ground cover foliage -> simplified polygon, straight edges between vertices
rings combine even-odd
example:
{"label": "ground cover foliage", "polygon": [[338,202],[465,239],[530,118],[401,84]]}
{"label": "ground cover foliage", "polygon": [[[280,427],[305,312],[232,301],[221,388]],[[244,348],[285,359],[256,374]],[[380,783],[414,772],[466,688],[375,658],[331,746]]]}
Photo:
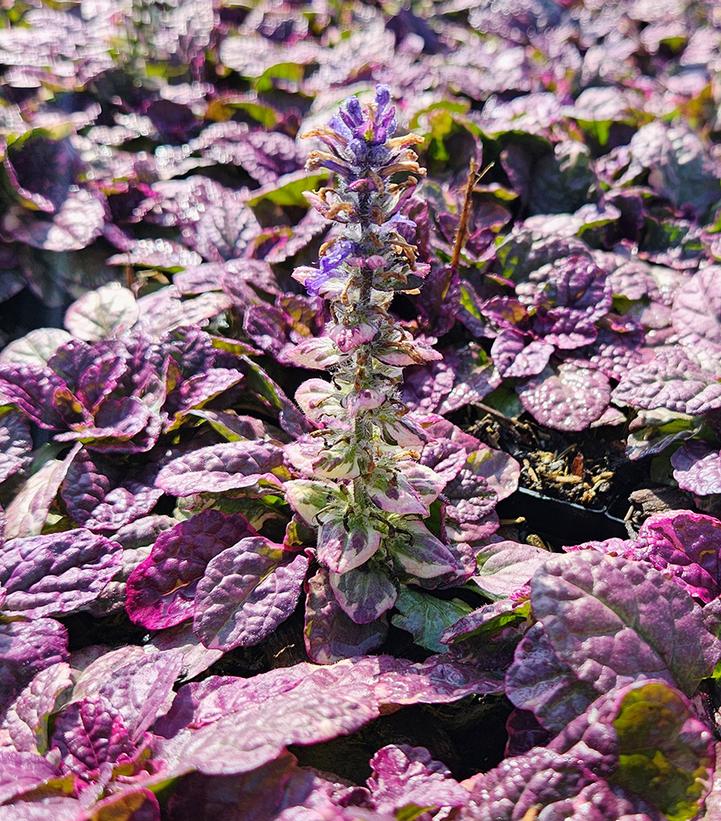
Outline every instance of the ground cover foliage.
{"label": "ground cover foliage", "polygon": [[721,814],[718,768],[721,640],[721,247],[720,124],[721,14],[713,0],[513,0],[394,3],[87,0],[18,0],[0,12],[0,821],[53,818],[62,821],[428,819],[628,821],[714,819]]}

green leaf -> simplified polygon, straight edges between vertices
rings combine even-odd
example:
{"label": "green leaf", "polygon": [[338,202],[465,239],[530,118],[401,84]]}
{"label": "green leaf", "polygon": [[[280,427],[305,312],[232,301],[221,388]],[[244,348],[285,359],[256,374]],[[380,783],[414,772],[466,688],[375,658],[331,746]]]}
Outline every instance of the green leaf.
{"label": "green leaf", "polygon": [[314,190],[322,183],[328,179],[328,171],[319,171],[310,173],[303,171],[287,174],[280,178],[277,183],[257,190],[247,203],[250,207],[254,207],[265,200],[280,206],[292,206],[307,207],[308,204],[304,196],[304,192]]}
{"label": "green leaf", "polygon": [[688,821],[696,816],[700,808],[700,803],[706,792],[706,781],[713,765],[712,756],[711,734],[693,715],[686,701],[679,692],[662,682],[653,681],[633,689],[624,696],[613,725],[618,737],[619,749],[619,767],[610,780],[624,789],[639,795],[662,812],[669,821]]}
{"label": "green leaf", "polygon": [[295,84],[300,83],[304,75],[304,66],[291,62],[275,64],[264,71],[262,75],[255,80],[254,85],[257,91],[262,92],[267,92],[272,90],[274,85],[273,80],[278,79],[289,81]]}
{"label": "green leaf", "polygon": [[399,612],[392,617],[393,625],[411,633],[417,645],[434,652],[446,652],[448,647],[440,642],[440,637],[447,629],[464,616],[471,612],[472,608],[464,602],[458,599],[448,601],[402,586],[395,605]]}

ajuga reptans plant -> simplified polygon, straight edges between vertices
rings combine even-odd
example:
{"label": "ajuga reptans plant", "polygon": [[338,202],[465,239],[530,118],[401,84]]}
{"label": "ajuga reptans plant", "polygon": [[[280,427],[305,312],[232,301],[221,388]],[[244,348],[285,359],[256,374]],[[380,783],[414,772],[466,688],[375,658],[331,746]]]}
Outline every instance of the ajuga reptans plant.
{"label": "ajuga reptans plant", "polygon": [[317,559],[327,569],[330,585],[340,608],[357,624],[370,624],[393,606],[401,582],[431,587],[464,581],[474,566],[468,550],[446,544],[424,523],[446,481],[419,459],[428,434],[399,399],[404,367],[439,360],[440,354],[405,330],[389,312],[394,294],[418,290],[428,266],[416,262],[415,223],[401,214],[401,207],[423,174],[412,147],[422,140],[413,134],[396,136],[397,120],[387,87],[377,87],[374,101],[363,107],[357,98],[348,99],[327,127],[315,129],[306,136],[319,138],[325,145],[308,156],[309,168],[325,167],[334,173],[335,184],[308,196],[321,215],[336,222],[340,230],[321,249],[318,267],[298,267],[294,275],[311,294],[327,299],[330,318],[325,334],[300,346],[297,364],[326,369],[330,379],[309,379],[299,388],[295,399],[319,429],[289,447],[291,460],[308,477],[285,484],[287,500],[302,518],[318,528]]}

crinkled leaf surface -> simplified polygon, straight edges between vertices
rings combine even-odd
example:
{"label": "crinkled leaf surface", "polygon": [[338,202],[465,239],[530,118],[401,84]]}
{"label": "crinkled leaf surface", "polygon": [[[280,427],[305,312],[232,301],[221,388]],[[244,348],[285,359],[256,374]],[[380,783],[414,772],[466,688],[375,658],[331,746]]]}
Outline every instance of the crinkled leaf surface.
{"label": "crinkled leaf surface", "polygon": [[256,534],[241,515],[227,515],[215,510],[207,510],[161,534],[156,541],[149,557],[139,564],[128,577],[126,610],[133,621],[151,629],[159,629],[173,626],[192,617],[197,585],[211,559],[243,538]]}
{"label": "crinkled leaf surface", "polygon": [[68,658],[68,638],[66,628],[54,619],[41,618],[30,621],[13,621],[0,624],[0,694],[0,710],[8,705],[34,677],[39,672]]}
{"label": "crinkled leaf surface", "polygon": [[672,456],[673,476],[680,488],[701,496],[721,493],[721,453],[700,442],[690,442],[682,445]]}
{"label": "crinkled leaf surface", "polygon": [[180,497],[202,492],[218,493],[251,486],[283,463],[283,450],[272,444],[260,442],[241,441],[221,444],[198,449],[171,462],[161,469],[156,480],[158,486],[166,492]]}
{"label": "crinkled leaf surface", "polygon": [[17,412],[12,409],[0,414],[0,484],[10,477],[24,472],[29,466],[31,462],[32,441],[30,427],[24,418]]}
{"label": "crinkled leaf surface", "polygon": [[546,368],[542,373],[516,388],[523,407],[540,423],[555,429],[565,431],[582,431],[602,415],[610,402],[611,390],[607,377],[600,371],[563,362],[555,373],[551,368]]}
{"label": "crinkled leaf surface", "polygon": [[641,675],[665,680],[691,695],[702,677],[708,675],[721,653],[721,644],[705,629],[700,609],[687,594],[656,570],[644,563],[603,555],[594,551],[581,552],[551,559],[534,576],[531,583],[531,599],[534,615],[543,626],[555,653],[562,662],[571,666],[582,681],[591,683],[600,694]]}
{"label": "crinkled leaf surface", "polygon": [[36,617],[73,613],[86,608],[114,576],[120,564],[121,547],[117,543],[84,529],[77,529],[57,533],[17,539],[6,544],[0,556],[0,581],[6,592],[3,608],[10,612]]}
{"label": "crinkled leaf surface", "polygon": [[228,651],[240,646],[251,646],[259,643],[293,613],[298,599],[309,563],[307,556],[285,554],[282,548],[261,537],[244,538],[210,560],[197,589],[194,612],[194,631],[206,647]]}
{"label": "crinkled leaf surface", "polygon": [[160,753],[171,762],[171,768],[181,772],[196,769],[210,774],[245,773],[279,756],[288,744],[308,745],[352,732],[380,715],[407,704],[452,702],[472,692],[497,692],[499,682],[436,656],[418,664],[386,656],[352,658],[327,667],[303,663],[284,669],[277,669],[250,679],[212,677],[199,684],[186,685],[180,690],[170,713],[156,725],[156,731],[168,740],[160,742]]}

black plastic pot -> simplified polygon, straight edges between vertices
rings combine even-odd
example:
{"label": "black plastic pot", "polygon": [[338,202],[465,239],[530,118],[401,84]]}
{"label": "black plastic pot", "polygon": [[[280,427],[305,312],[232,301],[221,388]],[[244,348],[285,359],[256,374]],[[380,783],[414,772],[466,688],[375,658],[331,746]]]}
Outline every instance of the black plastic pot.
{"label": "black plastic pot", "polygon": [[498,504],[497,511],[500,518],[507,519],[522,517],[526,520],[519,526],[522,538],[534,532],[552,546],[556,548],[592,540],[601,540],[613,537],[626,538],[628,535],[624,520],[608,511],[610,507],[594,509],[548,496],[521,486],[514,494]]}

